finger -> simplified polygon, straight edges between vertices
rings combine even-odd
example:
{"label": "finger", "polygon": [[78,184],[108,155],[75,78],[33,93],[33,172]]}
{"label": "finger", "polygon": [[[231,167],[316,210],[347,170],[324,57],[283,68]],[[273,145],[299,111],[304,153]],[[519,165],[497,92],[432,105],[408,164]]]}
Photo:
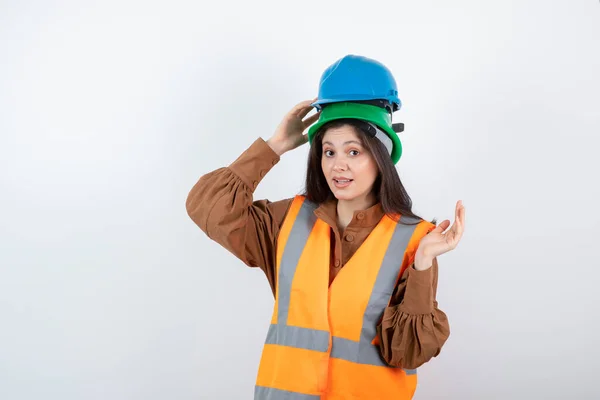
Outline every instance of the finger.
{"label": "finger", "polygon": [[459,220],[457,219],[450,230],[452,232],[455,237],[459,237],[462,233],[462,226]]}
{"label": "finger", "polygon": [[435,232],[441,233],[445,231],[448,227],[450,225],[450,221],[448,220],[444,220],[433,230],[432,231],[432,232],[436,231]]}
{"label": "finger", "polygon": [[288,115],[298,116],[299,113],[306,109],[310,106],[310,102],[308,101],[304,101],[295,105],[288,113]]}
{"label": "finger", "polygon": [[452,225],[450,223],[447,225],[451,225],[446,231],[445,233],[446,235],[448,234],[455,235],[456,233],[456,226],[457,225],[453,224]]}
{"label": "finger", "polygon": [[462,208],[462,200],[458,200],[455,209],[456,218],[460,217],[459,216],[460,211]]}
{"label": "finger", "polygon": [[458,214],[457,221],[461,230],[463,229],[464,225],[464,209],[461,209]]}
{"label": "finger", "polygon": [[296,110],[299,110],[304,108],[308,106],[314,102],[314,99],[310,99],[308,100],[304,100],[296,104],[297,105],[293,108]]}
{"label": "finger", "polygon": [[297,117],[301,119],[305,118],[313,109],[313,107],[309,104],[307,107],[301,110],[297,113]]}
{"label": "finger", "polygon": [[316,100],[313,99],[309,100],[305,100],[297,104],[294,107],[290,112],[296,115],[300,115],[298,114],[306,110],[310,111],[311,107],[312,108],[311,104]]}
{"label": "finger", "polygon": [[448,220],[444,220],[438,224],[435,228],[434,231],[443,231],[445,229],[444,226]]}
{"label": "finger", "polygon": [[312,106],[309,105],[302,109],[297,112],[296,115],[298,118],[302,119],[312,110]]}
{"label": "finger", "polygon": [[301,138],[301,140],[300,145],[302,145],[308,142],[308,134],[303,134]]}
{"label": "finger", "polygon": [[452,237],[451,237],[453,248],[455,248],[458,244],[460,240],[462,237],[462,231],[460,230],[456,230],[458,231],[454,231]]}
{"label": "finger", "polygon": [[462,221],[463,223],[462,216],[464,208],[463,209],[462,205],[457,207],[455,218],[455,223],[460,226],[462,227]]}
{"label": "finger", "polygon": [[457,219],[455,222],[454,233],[457,241],[461,239],[464,229],[464,227],[462,219]]}
{"label": "finger", "polygon": [[320,117],[320,113],[317,113],[307,118],[303,121],[305,127],[307,127],[318,121],[319,117]]}
{"label": "finger", "polygon": [[464,222],[464,211],[465,209],[461,199],[459,200],[456,205],[455,212],[455,218],[462,226]]}
{"label": "finger", "polygon": [[443,235],[445,241],[452,247],[456,244],[459,238],[458,225],[455,220],[455,222]]}
{"label": "finger", "polygon": [[460,223],[460,202],[457,202],[456,208],[455,211],[455,224],[458,223]]}

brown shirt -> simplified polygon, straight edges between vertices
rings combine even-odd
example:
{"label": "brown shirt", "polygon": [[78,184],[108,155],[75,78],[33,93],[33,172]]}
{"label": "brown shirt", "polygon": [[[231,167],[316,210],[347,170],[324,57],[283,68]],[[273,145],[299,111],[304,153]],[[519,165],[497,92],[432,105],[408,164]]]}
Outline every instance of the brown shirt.
{"label": "brown shirt", "polygon": [[[221,245],[250,267],[258,267],[265,273],[274,295],[276,287],[276,252],[277,236],[293,197],[273,202],[266,199],[254,200],[253,193],[260,181],[280,159],[262,138],[259,138],[228,167],[219,168],[202,176],[190,191],[186,204],[188,215],[208,237]],[[384,311],[382,319],[377,328],[380,351],[383,358],[389,365],[411,369],[416,368],[438,355],[449,334],[449,325],[445,313],[439,309],[436,298],[438,271],[437,259],[433,260],[432,267],[420,272],[411,266],[404,272],[392,296],[391,303]],[[333,200],[320,205],[314,212],[316,216],[331,226],[331,244],[330,283],[356,251],[384,215],[379,203],[365,210],[355,211],[352,219],[343,232],[339,231],[337,220],[337,201]]]}

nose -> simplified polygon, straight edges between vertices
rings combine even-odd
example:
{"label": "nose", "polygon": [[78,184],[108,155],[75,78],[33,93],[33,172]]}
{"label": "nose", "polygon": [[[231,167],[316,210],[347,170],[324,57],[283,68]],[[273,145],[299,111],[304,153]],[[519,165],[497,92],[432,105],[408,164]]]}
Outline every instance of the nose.
{"label": "nose", "polygon": [[339,172],[346,171],[348,168],[347,163],[338,159],[335,163],[333,169],[335,172]]}

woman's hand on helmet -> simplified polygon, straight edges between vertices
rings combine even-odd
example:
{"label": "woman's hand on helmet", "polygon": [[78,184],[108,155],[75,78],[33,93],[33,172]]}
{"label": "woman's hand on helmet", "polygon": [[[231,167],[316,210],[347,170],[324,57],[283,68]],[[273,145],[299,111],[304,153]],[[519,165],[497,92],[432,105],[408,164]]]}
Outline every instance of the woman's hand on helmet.
{"label": "woman's hand on helmet", "polygon": [[316,99],[306,100],[299,103],[287,113],[277,128],[272,136],[267,142],[272,149],[280,156],[286,152],[294,149],[304,144],[308,141],[308,135],[303,133],[309,127],[318,120],[320,113],[318,112],[311,116],[306,118],[306,117],[313,107],[311,105]]}

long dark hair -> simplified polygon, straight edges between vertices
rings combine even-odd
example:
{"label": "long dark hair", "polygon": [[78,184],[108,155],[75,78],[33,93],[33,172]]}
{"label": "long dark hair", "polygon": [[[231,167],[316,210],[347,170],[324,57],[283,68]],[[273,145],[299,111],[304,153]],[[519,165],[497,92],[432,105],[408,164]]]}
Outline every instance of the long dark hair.
{"label": "long dark hair", "polygon": [[[307,164],[305,188],[302,194],[311,202],[318,204],[335,199],[333,192],[331,191],[323,173],[321,165],[322,155],[322,142],[325,132],[329,129],[349,125],[354,128],[364,148],[373,156],[378,167],[379,172],[372,189],[377,201],[381,203],[382,208],[385,214],[397,221],[397,214],[416,219],[418,223],[424,219],[412,212],[412,201],[401,181],[398,172],[389,155],[386,148],[380,140],[365,133],[353,119],[340,119],[324,124],[315,135],[309,153]],[[430,222],[436,225],[436,218]]]}

